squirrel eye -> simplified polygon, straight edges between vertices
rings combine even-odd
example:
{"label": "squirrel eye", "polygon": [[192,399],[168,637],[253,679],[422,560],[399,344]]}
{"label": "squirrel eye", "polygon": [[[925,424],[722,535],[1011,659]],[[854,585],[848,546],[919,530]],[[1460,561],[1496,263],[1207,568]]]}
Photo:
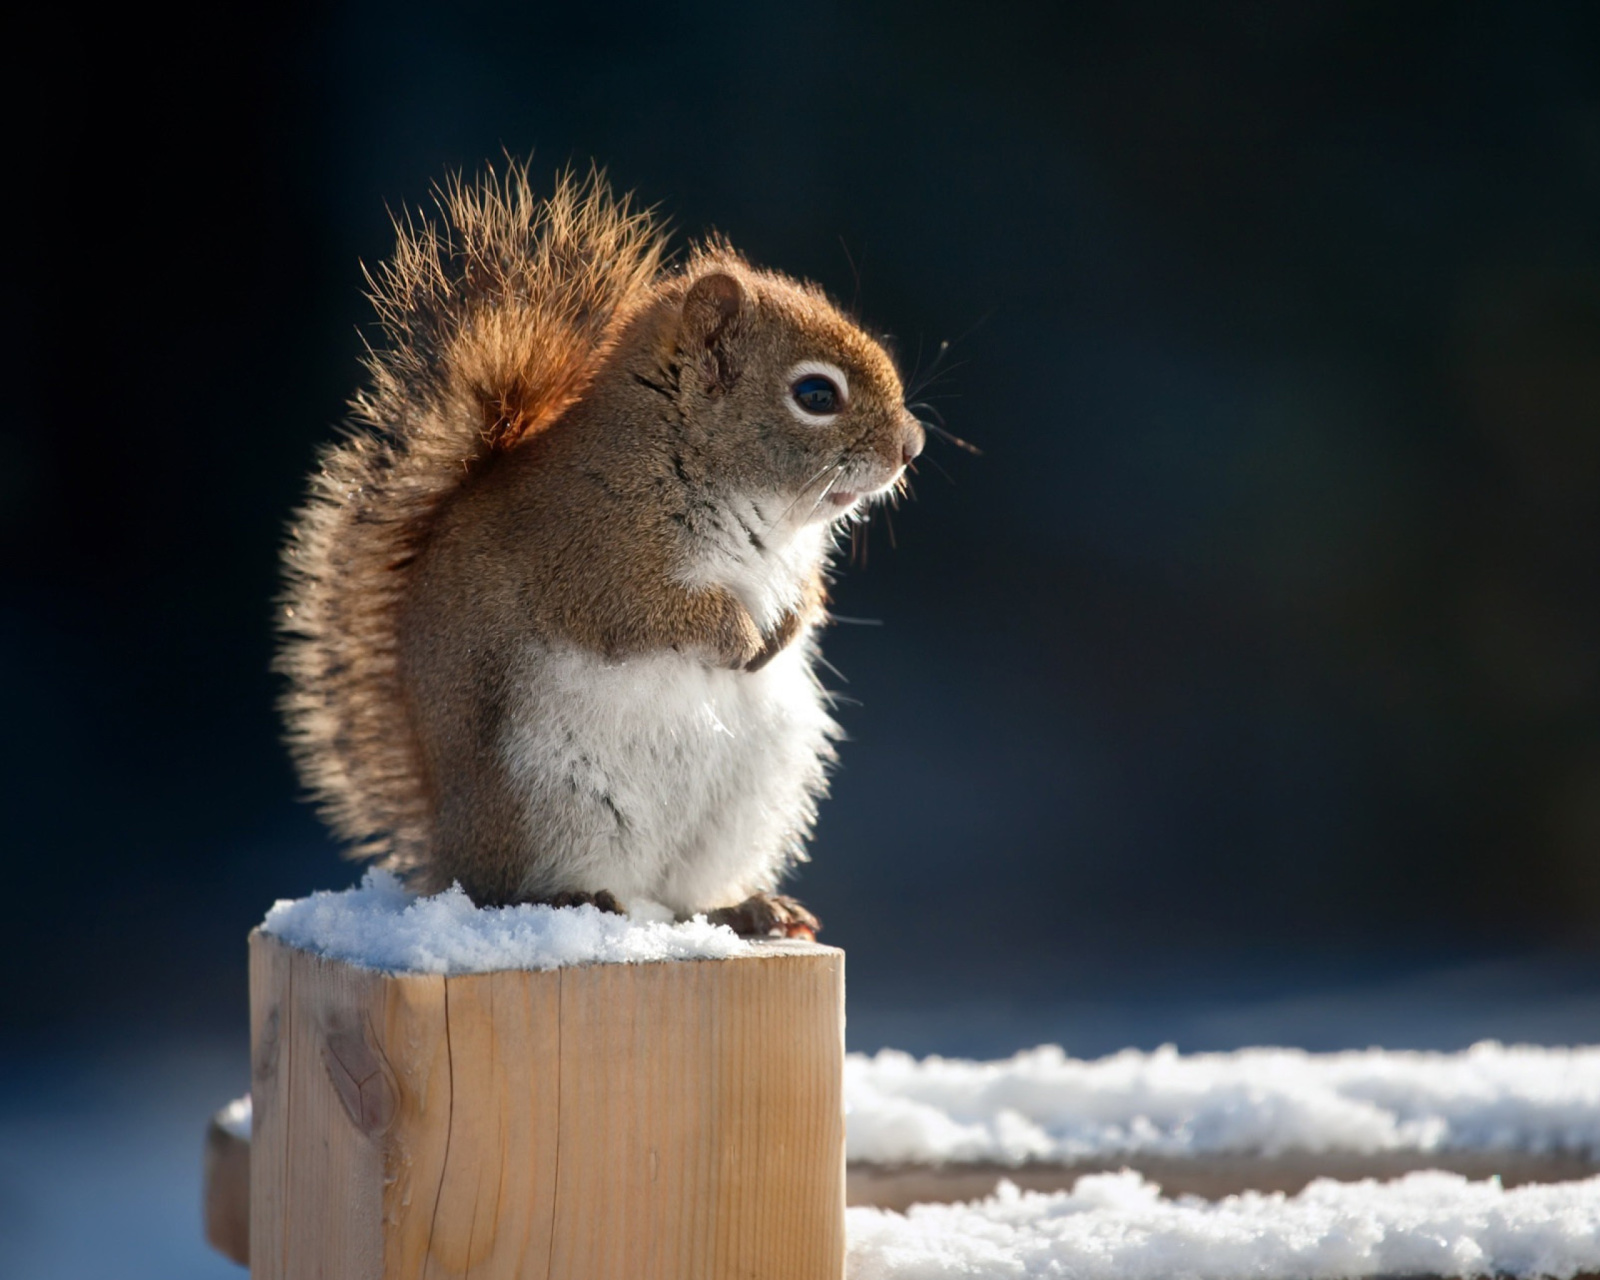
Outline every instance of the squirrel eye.
{"label": "squirrel eye", "polygon": [[794,401],[807,413],[819,416],[831,415],[840,412],[842,398],[838,388],[830,378],[819,374],[809,374],[800,378],[792,385],[791,392]]}

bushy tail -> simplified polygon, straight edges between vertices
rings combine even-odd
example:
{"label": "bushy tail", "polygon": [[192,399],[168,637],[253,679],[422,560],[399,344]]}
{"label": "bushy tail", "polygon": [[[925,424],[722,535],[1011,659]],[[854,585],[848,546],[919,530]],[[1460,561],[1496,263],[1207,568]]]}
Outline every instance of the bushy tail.
{"label": "bushy tail", "polygon": [[582,393],[612,341],[618,320],[647,294],[661,267],[662,239],[647,215],[614,197],[601,174],[561,177],[547,200],[532,193],[524,166],[512,165],[503,182],[492,171],[475,182],[452,181],[434,193],[442,223],[398,218],[395,255],[368,276],[384,339],[365,358],[370,385],[352,400],[352,416],[341,439],[325,451],[287,541],[277,669],[290,680],[281,704],[300,777],[337,833],[353,843],[351,856],[377,856],[403,871],[425,854],[429,835],[425,785],[397,679],[396,619],[412,562],[428,538],[435,511],[474,464],[548,426]]}

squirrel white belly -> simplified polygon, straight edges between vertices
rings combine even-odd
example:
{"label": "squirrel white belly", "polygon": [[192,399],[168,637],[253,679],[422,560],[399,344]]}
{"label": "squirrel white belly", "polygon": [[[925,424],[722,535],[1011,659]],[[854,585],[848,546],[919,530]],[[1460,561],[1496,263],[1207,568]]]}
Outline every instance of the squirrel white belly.
{"label": "squirrel white belly", "polygon": [[682,915],[772,892],[791,862],[804,854],[800,839],[813,820],[835,729],[799,641],[754,674],[711,667],[694,657],[669,651],[613,661],[574,647],[532,650],[524,681],[513,687],[513,727],[504,745],[510,775],[528,808],[527,827],[549,831],[550,857],[528,866],[522,894],[531,900],[548,899],[575,884],[601,884],[623,903],[657,902]]}
{"label": "squirrel white belly", "polygon": [[590,901],[609,909],[656,902],[681,915],[707,910],[748,933],[809,932],[816,919],[775,889],[810,835],[836,732],[812,667],[825,607],[824,569],[837,525],[898,486],[925,439],[884,348],[836,310],[816,288],[752,268],[723,243],[697,249],[680,270],[662,269],[660,237],[597,179],[563,182],[542,202],[518,170],[440,193],[445,226],[402,227],[395,257],[373,279],[387,344],[375,348],[347,437],[327,452],[290,538],[280,668],[290,678],[284,708],[300,773],[356,856],[378,857],[426,892],[458,882],[480,903]]}

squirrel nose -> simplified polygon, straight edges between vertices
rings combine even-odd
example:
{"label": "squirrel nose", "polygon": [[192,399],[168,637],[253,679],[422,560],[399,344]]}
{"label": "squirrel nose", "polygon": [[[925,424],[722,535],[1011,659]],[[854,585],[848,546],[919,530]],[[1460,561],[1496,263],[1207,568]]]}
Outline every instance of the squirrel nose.
{"label": "squirrel nose", "polygon": [[906,423],[907,431],[902,444],[902,454],[903,464],[910,464],[923,451],[926,435],[924,428],[919,420],[908,414]]}

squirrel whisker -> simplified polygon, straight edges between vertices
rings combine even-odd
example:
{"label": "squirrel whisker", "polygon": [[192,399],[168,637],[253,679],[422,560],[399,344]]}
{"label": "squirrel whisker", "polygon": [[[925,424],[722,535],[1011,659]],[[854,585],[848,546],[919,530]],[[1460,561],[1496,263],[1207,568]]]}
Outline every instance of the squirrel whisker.
{"label": "squirrel whisker", "polygon": [[935,407],[925,402],[920,402],[909,407],[913,409],[922,409],[941,418],[941,422],[934,422],[924,418],[918,418],[919,422],[928,433],[934,435],[975,456],[983,456],[983,450],[951,432],[942,425],[942,418]]}
{"label": "squirrel whisker", "polygon": [[[841,469],[848,451],[842,451],[812,475],[800,488],[795,497],[774,520],[769,523],[765,532],[772,533],[785,521],[812,486],[831,470],[836,471]],[[828,491],[826,487],[807,516],[813,513]]]}
{"label": "squirrel whisker", "polygon": [[822,503],[829,495],[843,474],[843,463],[836,464],[834,473],[815,501],[807,516],[808,521]]}

